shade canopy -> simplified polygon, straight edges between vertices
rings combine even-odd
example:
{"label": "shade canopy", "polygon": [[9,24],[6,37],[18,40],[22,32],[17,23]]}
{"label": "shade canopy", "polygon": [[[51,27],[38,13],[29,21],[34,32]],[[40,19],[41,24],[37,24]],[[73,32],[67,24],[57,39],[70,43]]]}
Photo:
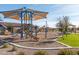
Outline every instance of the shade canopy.
{"label": "shade canopy", "polygon": [[23,20],[30,20],[30,16],[29,13],[32,13],[32,18],[33,20],[37,20],[45,18],[47,16],[48,12],[44,12],[31,9],[26,9],[24,10],[23,8],[19,8],[21,9],[18,9],[7,11],[0,12],[1,13],[3,14],[6,19],[7,17],[10,18],[18,20],[20,20],[20,13],[23,12],[24,13],[22,17],[23,17]]}

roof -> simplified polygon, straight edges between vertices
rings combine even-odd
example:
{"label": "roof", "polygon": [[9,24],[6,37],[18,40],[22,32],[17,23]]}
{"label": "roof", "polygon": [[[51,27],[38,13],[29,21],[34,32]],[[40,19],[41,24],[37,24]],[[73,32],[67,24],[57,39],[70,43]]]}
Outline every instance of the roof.
{"label": "roof", "polygon": [[30,20],[30,17],[27,12],[31,12],[32,13],[33,12],[32,16],[33,20],[37,20],[45,18],[47,16],[48,12],[44,12],[31,9],[26,9],[24,10],[23,8],[19,8],[21,9],[18,9],[7,11],[0,12],[1,13],[6,17],[12,18],[18,20],[20,20],[19,15],[20,17],[19,13],[22,12],[26,13],[25,14],[25,16],[22,16],[25,18],[22,20]]}

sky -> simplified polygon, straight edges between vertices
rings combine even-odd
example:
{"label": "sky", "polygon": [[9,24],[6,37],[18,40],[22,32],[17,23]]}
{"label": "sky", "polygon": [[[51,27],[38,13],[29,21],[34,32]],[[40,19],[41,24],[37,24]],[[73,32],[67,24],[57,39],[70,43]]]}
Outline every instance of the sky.
{"label": "sky", "polygon": [[[33,9],[41,11],[48,12],[47,19],[42,19],[41,19],[37,21],[33,21],[33,24],[36,25],[41,26],[45,25],[45,21],[47,20],[48,26],[49,27],[57,27],[55,26],[58,21],[57,18],[65,16],[69,16],[69,20],[71,24],[72,22],[72,24],[77,26],[78,28],[79,24],[79,21],[78,23],[79,19],[79,5],[75,4],[74,5],[72,4],[3,4],[1,5],[0,3],[0,13],[2,11],[6,11],[15,9],[22,8],[24,7]],[[4,23],[5,22],[16,22],[17,23],[21,21],[17,21],[13,19],[4,18],[6,19],[4,19],[2,14],[0,14],[0,16]]]}

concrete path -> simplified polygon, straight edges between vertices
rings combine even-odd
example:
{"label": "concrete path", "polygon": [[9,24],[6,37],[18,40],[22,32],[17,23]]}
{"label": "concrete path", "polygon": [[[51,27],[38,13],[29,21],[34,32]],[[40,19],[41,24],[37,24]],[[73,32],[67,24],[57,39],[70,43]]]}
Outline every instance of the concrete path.
{"label": "concrete path", "polygon": [[66,48],[64,49],[69,48],[73,48],[71,47],[59,47],[47,48],[41,48],[29,47],[24,46],[13,43],[8,43],[11,45],[21,48],[27,49],[38,50],[56,50]]}
{"label": "concrete path", "polygon": [[69,48],[73,48],[71,47],[57,47],[45,48],[40,48],[32,47],[28,47],[17,44],[10,42],[3,40],[2,41],[9,43],[11,45],[21,48],[27,49],[38,50],[55,50],[62,49],[66,48],[64,49]]}

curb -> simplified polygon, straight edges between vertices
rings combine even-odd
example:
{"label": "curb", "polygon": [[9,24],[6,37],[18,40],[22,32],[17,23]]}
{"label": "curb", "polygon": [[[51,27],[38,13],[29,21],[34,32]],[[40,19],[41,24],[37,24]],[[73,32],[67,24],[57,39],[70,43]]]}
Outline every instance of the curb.
{"label": "curb", "polygon": [[20,45],[13,43],[8,43],[19,48],[29,49],[36,50],[56,50],[66,48],[64,49],[70,48],[72,47],[59,47],[47,48],[43,48],[31,47],[27,47]]}
{"label": "curb", "polygon": [[72,48],[72,47],[68,45],[58,41],[56,41],[56,42],[61,44],[70,48]]}

